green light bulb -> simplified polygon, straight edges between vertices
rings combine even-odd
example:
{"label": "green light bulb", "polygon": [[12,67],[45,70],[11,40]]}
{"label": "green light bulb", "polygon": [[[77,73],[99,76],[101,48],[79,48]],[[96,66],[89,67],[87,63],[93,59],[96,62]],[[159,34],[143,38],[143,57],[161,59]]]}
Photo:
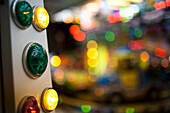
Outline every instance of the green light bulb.
{"label": "green light bulb", "polygon": [[32,24],[33,20],[33,10],[31,6],[28,2],[24,1],[20,1],[16,3],[15,12],[17,19],[20,24],[26,28]]}

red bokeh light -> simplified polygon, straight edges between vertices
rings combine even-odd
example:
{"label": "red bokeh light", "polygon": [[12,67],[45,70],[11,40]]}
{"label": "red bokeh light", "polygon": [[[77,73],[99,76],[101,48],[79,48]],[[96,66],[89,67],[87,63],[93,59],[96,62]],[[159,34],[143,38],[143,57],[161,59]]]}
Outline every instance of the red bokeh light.
{"label": "red bokeh light", "polygon": [[80,31],[80,29],[78,25],[72,25],[69,30],[70,33],[74,35],[74,34],[78,34]]}
{"label": "red bokeh light", "polygon": [[80,32],[74,35],[73,34],[73,38],[77,41],[84,41],[86,37],[86,36],[85,32],[81,31]]}
{"label": "red bokeh light", "polygon": [[163,58],[166,58],[168,56],[168,52],[166,50],[156,47],[158,48],[155,48],[154,52],[156,56]]}
{"label": "red bokeh light", "polygon": [[166,0],[166,4],[169,8],[170,4],[170,0]]}
{"label": "red bokeh light", "polygon": [[166,5],[164,1],[159,1],[161,2],[155,2],[154,7],[156,10],[162,9],[167,7],[166,6]]}
{"label": "red bokeh light", "polygon": [[159,64],[159,60],[156,58],[152,58],[151,61],[151,66],[153,67],[157,67]]}
{"label": "red bokeh light", "polygon": [[142,40],[130,40],[128,44],[128,47],[132,50],[138,50],[143,49],[144,45]]}
{"label": "red bokeh light", "polygon": [[107,17],[107,21],[111,23],[113,23],[117,22],[117,18],[115,18],[114,14],[109,14]]}
{"label": "red bokeh light", "polygon": [[164,1],[160,1],[159,4],[159,5],[161,9],[166,8],[166,5]]}

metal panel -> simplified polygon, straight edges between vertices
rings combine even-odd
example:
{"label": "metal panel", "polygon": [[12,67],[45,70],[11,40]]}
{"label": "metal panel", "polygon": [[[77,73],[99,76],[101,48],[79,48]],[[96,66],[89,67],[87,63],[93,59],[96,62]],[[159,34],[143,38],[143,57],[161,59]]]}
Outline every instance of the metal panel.
{"label": "metal panel", "polygon": [[[41,32],[36,31],[32,25],[28,28],[24,30],[17,27],[13,20],[10,9],[12,6],[13,0],[6,0],[5,5],[1,6],[1,16],[0,14],[2,24],[1,25],[2,28],[1,31],[2,56],[3,71],[4,83],[5,106],[5,113],[17,113],[18,108],[19,104],[24,97],[27,96],[34,96],[40,103],[41,101],[41,95],[44,89],[48,87],[52,87],[49,62],[46,70],[43,75],[39,78],[35,79],[30,78],[25,71],[23,65],[22,58],[24,50],[27,44],[31,42],[35,42],[41,44],[46,50],[48,52],[47,38],[46,34],[46,30],[45,30]],[[38,5],[43,6],[43,1],[41,0],[27,0],[31,5],[32,6]],[[40,113],[43,113],[43,110],[41,109]],[[50,112],[55,113],[55,111]]]}

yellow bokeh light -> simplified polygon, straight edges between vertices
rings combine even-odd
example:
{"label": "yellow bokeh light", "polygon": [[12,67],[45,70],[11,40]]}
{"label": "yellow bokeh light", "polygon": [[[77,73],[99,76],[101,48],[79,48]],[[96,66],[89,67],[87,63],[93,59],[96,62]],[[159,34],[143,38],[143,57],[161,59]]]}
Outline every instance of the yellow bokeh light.
{"label": "yellow bokeh light", "polygon": [[61,60],[59,56],[53,56],[51,59],[51,65],[55,67],[56,67],[60,66],[61,62]]}
{"label": "yellow bokeh light", "polygon": [[110,66],[111,64],[111,68],[116,68],[118,65],[118,59],[116,57],[112,57],[111,62]]}
{"label": "yellow bokeh light", "polygon": [[57,106],[58,102],[58,96],[57,92],[53,89],[47,89],[44,94],[43,97],[43,105],[45,109],[45,110],[50,111],[54,110]]}
{"label": "yellow bokeh light", "polygon": [[88,63],[89,67],[96,67],[98,63],[98,59],[88,59]]}
{"label": "yellow bokeh light", "polygon": [[93,48],[97,49],[98,45],[96,41],[91,40],[92,41],[90,41],[87,43],[87,47],[88,49]]}
{"label": "yellow bokeh light", "polygon": [[64,15],[63,20],[64,23],[72,23],[74,19],[73,15],[69,14],[65,14],[67,15]]}
{"label": "yellow bokeh light", "polygon": [[34,14],[34,21],[35,25],[41,29],[44,29],[48,26],[49,22],[49,17],[48,13],[46,9],[42,7],[39,7],[35,9]]}
{"label": "yellow bokeh light", "polygon": [[78,24],[80,24],[80,17],[78,16],[75,17],[75,22]]}
{"label": "yellow bokeh light", "polygon": [[87,55],[89,59],[93,59],[97,58],[98,54],[98,53],[97,49],[94,48],[90,48],[89,50],[88,48]]}

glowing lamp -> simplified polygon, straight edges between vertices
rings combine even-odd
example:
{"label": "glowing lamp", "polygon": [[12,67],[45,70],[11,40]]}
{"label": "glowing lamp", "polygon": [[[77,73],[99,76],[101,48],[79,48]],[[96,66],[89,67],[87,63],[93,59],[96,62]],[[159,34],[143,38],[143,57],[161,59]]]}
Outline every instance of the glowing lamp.
{"label": "glowing lamp", "polygon": [[46,29],[49,24],[49,15],[46,9],[42,7],[37,6],[37,7],[34,8],[34,19],[33,24],[35,28],[39,31],[41,31],[45,29],[45,27]]}
{"label": "glowing lamp", "polygon": [[36,99],[36,98],[32,96],[28,96],[24,98],[21,102],[19,108],[19,113],[40,113],[40,108],[39,103]]}
{"label": "glowing lamp", "polygon": [[58,96],[57,92],[53,89],[52,88],[48,88],[44,90],[42,97],[42,107],[44,111],[49,112],[53,110],[57,107],[58,101]]}

